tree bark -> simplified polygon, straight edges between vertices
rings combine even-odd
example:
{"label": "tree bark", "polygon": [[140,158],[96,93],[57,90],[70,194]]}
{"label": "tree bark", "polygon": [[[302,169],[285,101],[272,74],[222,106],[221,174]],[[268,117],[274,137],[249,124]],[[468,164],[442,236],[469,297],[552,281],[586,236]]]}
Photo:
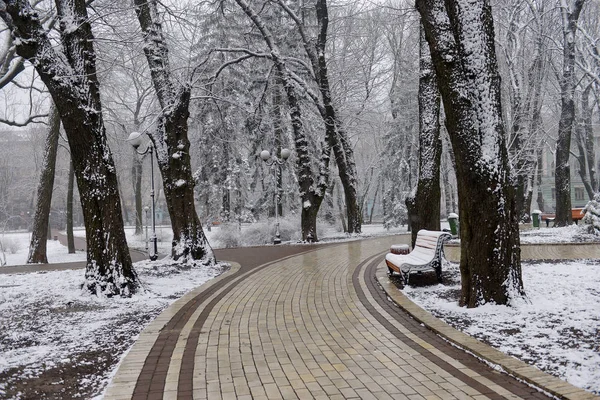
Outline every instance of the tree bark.
{"label": "tree bark", "polygon": [[571,198],[570,167],[569,162],[572,130],[575,118],[574,94],[575,88],[575,41],[578,19],[585,0],[575,0],[572,9],[566,4],[566,0],[561,0],[561,12],[563,28],[563,74],[560,82],[561,94],[561,112],[558,130],[558,137],[556,147],[555,179],[556,209],[555,226],[564,226],[572,224],[571,209]]}
{"label": "tree bark", "polygon": [[439,119],[440,107],[440,95],[437,87],[435,71],[422,26],[420,32],[420,71],[418,100],[419,100],[419,175],[415,197],[410,199],[406,203],[409,213],[409,218],[412,235],[412,246],[414,247],[418,231],[424,229],[440,231],[440,202],[441,198],[440,183],[440,168],[442,148]]}
{"label": "tree bark", "polygon": [[156,0],[134,0],[135,9],[142,32],[144,43],[144,50],[151,73],[152,80],[160,106],[160,111],[156,131],[149,134],[156,151],[158,165],[162,176],[165,199],[170,217],[173,232],[172,259],[181,261],[198,260],[205,264],[212,264],[216,260],[205,236],[195,208],[194,197],[194,188],[195,182],[193,178],[190,159],[190,144],[188,136],[188,126],[191,85],[189,81],[179,85],[173,76],[169,63],[168,48],[162,29]]}
{"label": "tree bark", "polygon": [[74,192],[74,184],[75,176],[74,171],[73,164],[71,161],[69,164],[67,196],[66,206],[67,208],[66,225],[67,241],[68,253],[73,255],[76,251],[74,242],[73,221]]}
{"label": "tree bark", "polygon": [[458,185],[461,245],[461,306],[474,307],[490,302],[498,304],[509,304],[512,298],[524,295],[521,273],[518,219],[516,209],[514,189],[509,180],[509,166],[505,140],[505,131],[501,110],[500,81],[495,53],[493,21],[488,0],[475,3],[464,0],[418,0],[416,4],[421,17],[436,72],[438,85],[443,100],[447,127],[455,155]]}
{"label": "tree bark", "polygon": [[28,0],[5,1],[5,7],[0,8],[0,15],[17,40],[17,53],[32,63],[51,94],[60,115],[68,139],[80,194],[86,228],[87,254],[86,280],[84,285],[91,293],[109,296],[116,295],[131,295],[138,287],[137,277],[134,271],[126,242],[114,163],[106,141],[95,62],[94,41],[84,0],[55,0],[60,26],[60,37],[64,54],[58,54]]}
{"label": "tree bark", "polygon": [[56,161],[58,149],[58,142],[60,130],[60,116],[55,106],[51,105],[49,129],[45,144],[43,164],[37,189],[37,203],[34,218],[28,257],[27,264],[42,263],[48,263],[46,248],[46,243],[49,238],[49,215],[51,207],[52,196],[55,174]]}

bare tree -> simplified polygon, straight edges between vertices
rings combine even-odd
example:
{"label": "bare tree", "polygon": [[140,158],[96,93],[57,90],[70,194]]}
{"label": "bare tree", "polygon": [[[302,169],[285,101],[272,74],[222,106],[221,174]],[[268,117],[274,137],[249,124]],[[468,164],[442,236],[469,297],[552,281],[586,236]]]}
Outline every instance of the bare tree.
{"label": "bare tree", "polygon": [[194,197],[194,184],[190,160],[190,142],[188,136],[188,122],[192,86],[190,80],[192,76],[187,77],[188,80],[180,84],[174,76],[170,66],[168,46],[164,36],[156,0],[134,0],[135,8],[144,40],[144,51],[149,67],[154,87],[160,106],[159,116],[156,130],[148,133],[156,150],[158,165],[162,175],[165,197],[173,231],[172,256],[174,260],[199,260],[207,264],[214,263],[214,255],[205,236],[195,208]]}
{"label": "bare tree", "polygon": [[474,2],[463,0],[417,0],[416,5],[421,16],[437,77],[438,86],[442,97],[446,118],[446,124],[455,154],[458,186],[461,244],[461,293],[460,304],[469,307],[475,307],[488,302],[499,304],[510,304],[511,298],[524,295],[521,273],[518,220],[516,209],[514,189],[509,180],[510,174],[505,138],[505,129],[501,110],[500,81],[495,53],[494,32],[491,8],[487,0]]}
{"label": "bare tree", "polygon": [[280,50],[275,42],[272,34],[262,19],[250,6],[245,0],[236,0],[237,3],[259,31],[269,50],[268,56],[264,55],[272,60],[282,79],[288,102],[297,158],[297,173],[302,205],[301,221],[302,239],[308,242],[317,241],[316,221],[318,212],[325,195],[329,179],[329,166],[331,150],[330,141],[325,140],[322,146],[319,167],[319,172],[315,180],[308,150],[308,142],[303,124],[300,102],[296,87],[297,81],[287,66]]}
{"label": "bare tree", "polygon": [[111,153],[107,145],[95,63],[94,40],[84,0],[55,0],[63,53],[54,47],[36,12],[27,0],[4,1],[0,11],[0,17],[9,28],[15,40],[17,54],[32,63],[52,96],[67,135],[80,194],[87,234],[87,262],[85,287],[92,293],[107,295],[129,295],[138,289],[137,276],[134,272],[125,237],[115,169]]}
{"label": "bare tree", "polygon": [[312,73],[320,91],[322,103],[319,104],[319,110],[325,124],[327,145],[332,148],[338,169],[338,174],[344,190],[346,205],[346,214],[348,219],[347,232],[352,233],[361,233],[361,218],[357,190],[357,175],[353,148],[335,105],[331,89],[326,54],[327,39],[329,22],[329,12],[326,0],[317,0],[315,5],[317,25],[317,34],[315,38],[310,38],[307,33],[303,19],[291,10],[283,0],[278,0],[279,4],[293,20],[297,27],[305,50],[312,67]]}
{"label": "bare tree", "polygon": [[46,251],[46,243],[48,239],[49,229],[49,218],[55,174],[60,128],[60,116],[56,108],[52,105],[50,115],[50,122],[44,150],[44,159],[37,190],[37,202],[34,216],[32,232],[27,263],[48,263]]}
{"label": "bare tree", "polygon": [[420,68],[419,91],[419,172],[415,197],[409,197],[406,202],[409,214],[413,248],[416,241],[417,234],[420,229],[440,230],[440,168],[442,149],[439,118],[440,108],[440,96],[437,86],[435,71],[422,27],[420,37]]}
{"label": "bare tree", "polygon": [[565,226],[571,224],[571,198],[570,167],[569,162],[572,130],[575,119],[574,93],[576,84],[575,79],[576,32],[578,19],[584,4],[586,0],[574,0],[571,5],[566,2],[569,0],[561,0],[561,11],[563,34],[563,61],[562,76],[560,80],[561,98],[561,112],[558,130],[558,137],[556,145],[555,183],[556,199],[556,213],[555,226]]}

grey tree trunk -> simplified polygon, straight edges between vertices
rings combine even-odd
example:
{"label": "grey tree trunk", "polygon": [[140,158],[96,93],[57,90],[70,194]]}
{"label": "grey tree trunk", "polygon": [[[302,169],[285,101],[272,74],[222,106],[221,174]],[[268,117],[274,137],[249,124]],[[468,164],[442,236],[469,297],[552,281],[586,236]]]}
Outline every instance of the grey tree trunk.
{"label": "grey tree trunk", "polygon": [[510,183],[510,174],[501,107],[500,82],[495,52],[494,33],[491,9],[488,0],[474,3],[463,0],[417,0],[416,5],[421,17],[435,69],[446,116],[446,124],[455,155],[458,186],[461,245],[461,304],[473,308],[491,301],[497,304],[509,304],[512,298],[524,295],[521,273],[518,219],[516,211],[514,188]]}
{"label": "grey tree trunk", "polygon": [[114,162],[107,144],[95,64],[94,39],[88,17],[85,0],[55,0],[60,28],[60,38],[64,54],[58,53],[33,9],[27,0],[6,1],[0,11],[0,15],[17,41],[17,54],[32,62],[51,95],[60,115],[68,139],[80,194],[87,234],[87,260],[85,288],[93,294],[128,296],[135,292],[139,285],[132,264],[125,237]]}
{"label": "grey tree trunk", "polygon": [[191,82],[178,83],[173,75],[169,62],[168,48],[162,29],[156,0],[135,0],[134,4],[144,41],[144,50],[151,73],[152,80],[160,106],[160,111],[156,131],[149,135],[156,151],[158,165],[161,172],[165,198],[173,232],[172,253],[173,260],[198,260],[205,264],[212,264],[215,260],[212,250],[205,236],[195,208],[194,197],[194,188],[195,182],[193,178],[190,159],[190,142],[188,136],[188,126]]}
{"label": "grey tree trunk", "polygon": [[60,117],[55,106],[52,104],[50,112],[49,130],[46,138],[42,168],[37,189],[37,202],[34,217],[27,264],[42,263],[48,263],[46,243],[49,238],[49,218],[55,174],[56,161],[58,149],[58,144],[60,129]]}
{"label": "grey tree trunk", "polygon": [[76,250],[75,249],[74,239],[73,224],[73,217],[74,195],[74,184],[75,176],[74,171],[73,164],[71,161],[69,164],[68,186],[67,191],[67,198],[66,205],[67,209],[66,222],[67,244],[69,254],[74,254]]}
{"label": "grey tree trunk", "polygon": [[558,130],[558,137],[556,147],[555,176],[556,210],[555,226],[565,226],[571,224],[572,220],[571,213],[571,198],[570,167],[569,162],[572,130],[575,118],[574,92],[575,88],[575,41],[578,19],[585,0],[575,0],[571,9],[560,8],[563,24],[563,73],[560,81],[561,95],[561,112]]}
{"label": "grey tree trunk", "polygon": [[419,172],[416,192],[414,197],[409,197],[406,202],[409,214],[410,227],[412,234],[412,247],[415,245],[417,234],[420,229],[440,230],[440,202],[441,198],[440,183],[440,167],[442,148],[439,119],[440,109],[440,94],[437,87],[435,71],[422,26],[420,32],[420,49],[419,108]]}

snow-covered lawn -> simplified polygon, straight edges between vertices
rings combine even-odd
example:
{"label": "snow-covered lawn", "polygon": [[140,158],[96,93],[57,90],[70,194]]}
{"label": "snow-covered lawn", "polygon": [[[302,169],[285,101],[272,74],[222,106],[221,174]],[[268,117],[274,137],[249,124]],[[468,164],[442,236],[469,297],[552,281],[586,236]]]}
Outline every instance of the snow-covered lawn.
{"label": "snow-covered lawn", "polygon": [[[97,370],[111,371],[124,353],[132,344],[143,327],[171,303],[188,291],[202,284],[220,273],[223,267],[182,269],[178,266],[165,267],[163,261],[136,263],[135,267],[144,285],[145,291],[130,298],[101,298],[87,294],[81,290],[83,270],[74,270],[38,273],[0,275],[0,380],[0,398],[43,398],[27,386],[35,386],[45,380],[63,386],[52,398],[90,398],[105,387],[110,374],[98,375]],[[36,385],[27,385],[36,379]]]}
{"label": "snow-covered lawn", "polygon": [[[527,298],[516,301],[511,307],[489,304],[473,309],[459,307],[460,279],[458,264],[452,264],[444,274],[444,283],[426,286],[405,286],[402,290],[408,297],[434,315],[464,332],[541,369],[584,389],[600,394],[600,266],[597,259],[553,263],[543,262],[524,262],[521,267]],[[539,230],[523,232],[521,236],[522,243],[538,243],[583,242],[598,241],[597,237],[586,234],[582,227],[573,226],[565,228],[543,228]]]}
{"label": "snow-covered lawn", "polygon": [[[22,265],[26,263],[29,249],[29,244],[31,233],[25,232],[13,232],[0,234],[0,240],[3,244],[4,254],[0,254],[0,261],[4,255],[6,258],[6,265]],[[86,260],[86,253],[79,251],[74,254],[68,254],[67,248],[60,244],[59,240],[49,240],[47,243],[47,254],[49,263],[60,263]]]}

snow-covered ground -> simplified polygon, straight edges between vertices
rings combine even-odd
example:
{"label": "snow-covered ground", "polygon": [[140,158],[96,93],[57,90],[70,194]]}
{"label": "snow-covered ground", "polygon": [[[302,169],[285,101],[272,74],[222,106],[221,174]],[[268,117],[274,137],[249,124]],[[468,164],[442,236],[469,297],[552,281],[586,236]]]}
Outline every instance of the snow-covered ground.
{"label": "snow-covered ground", "polygon": [[[165,307],[186,292],[218,274],[221,270],[181,269],[173,266],[168,273],[157,274],[151,262],[140,262],[135,265],[147,290],[129,299],[105,299],[90,296],[80,290],[83,277],[81,270],[0,276],[0,365],[0,398],[20,398],[5,392],[14,383],[13,376],[19,376],[22,383],[30,379],[40,379],[52,372],[77,376],[78,385],[88,388],[81,397],[88,397],[100,391],[109,377],[85,372],[99,363],[113,366],[133,342],[138,332]],[[443,319],[507,352],[565,379],[576,385],[598,393],[600,389],[600,358],[599,353],[600,267],[590,262],[561,262],[557,263],[526,263],[523,267],[523,277],[529,301],[520,301],[512,308],[489,305],[472,310],[457,307],[455,298],[459,287],[457,268],[454,264],[454,279],[447,279],[445,284],[403,289],[411,298]],[[523,232],[521,241],[535,243],[553,243],[596,239],[578,227],[554,228]],[[369,236],[388,233],[381,226],[365,226],[362,230]],[[49,242],[49,259],[56,260],[57,253],[66,253],[66,249],[54,246],[58,242]],[[341,241],[344,236],[333,230],[321,233],[321,238]],[[28,234],[6,235],[25,242],[20,250],[26,253]],[[217,240],[221,227],[214,227],[207,234],[209,240]],[[160,243],[168,250],[169,236],[164,226]],[[143,248],[143,239],[137,243],[129,233],[129,245]],[[396,233],[405,230],[401,228],[390,233]]]}
{"label": "snow-covered ground", "polygon": [[[130,298],[104,298],[92,296],[81,290],[83,270],[74,270],[39,273],[0,275],[0,394],[0,398],[22,398],[13,391],[20,385],[19,392],[25,391],[29,380],[41,379],[58,374],[76,379],[77,382],[63,382],[75,392],[68,392],[61,398],[87,398],[99,392],[107,383],[110,374],[98,376],[95,372],[101,364],[113,367],[120,358],[132,344],[143,327],[171,303],[187,292],[222,272],[222,267],[183,269],[173,265],[167,269],[161,261],[152,262],[145,261],[134,264],[144,286],[145,291]],[[36,398],[36,393],[25,392],[24,398]]]}
{"label": "snow-covered ground", "polygon": [[[26,263],[28,254],[31,233],[25,232],[12,232],[0,234],[0,240],[3,244],[4,254],[0,254],[0,267],[4,256],[6,259],[6,265],[22,265]],[[86,260],[86,252],[77,251],[75,254],[68,254],[67,248],[60,244],[59,240],[49,240],[47,243],[47,255],[49,263],[58,263],[80,261]]]}
{"label": "snow-covered ground", "polygon": [[[468,334],[488,343],[506,353],[514,356],[562,379],[600,395],[600,266],[596,260],[574,261],[550,263],[522,262],[522,274],[527,298],[514,301],[511,307],[489,304],[473,309],[458,307],[458,297],[460,293],[460,277],[458,264],[452,264],[445,275],[445,283],[426,286],[405,286],[402,290],[409,298],[439,318]],[[598,242],[600,238],[587,233],[583,227],[574,225],[566,228],[545,228],[521,232],[521,243]]]}
{"label": "snow-covered ground", "polygon": [[403,292],[412,300],[439,318],[468,334],[486,342],[499,349],[579,387],[600,395],[600,266],[595,262],[579,262],[553,263],[523,263],[523,277],[527,298],[515,302],[511,307],[488,304],[472,309],[457,306],[457,297],[460,292],[458,264],[452,264],[453,279],[446,279],[444,284],[418,287],[404,287]]}

